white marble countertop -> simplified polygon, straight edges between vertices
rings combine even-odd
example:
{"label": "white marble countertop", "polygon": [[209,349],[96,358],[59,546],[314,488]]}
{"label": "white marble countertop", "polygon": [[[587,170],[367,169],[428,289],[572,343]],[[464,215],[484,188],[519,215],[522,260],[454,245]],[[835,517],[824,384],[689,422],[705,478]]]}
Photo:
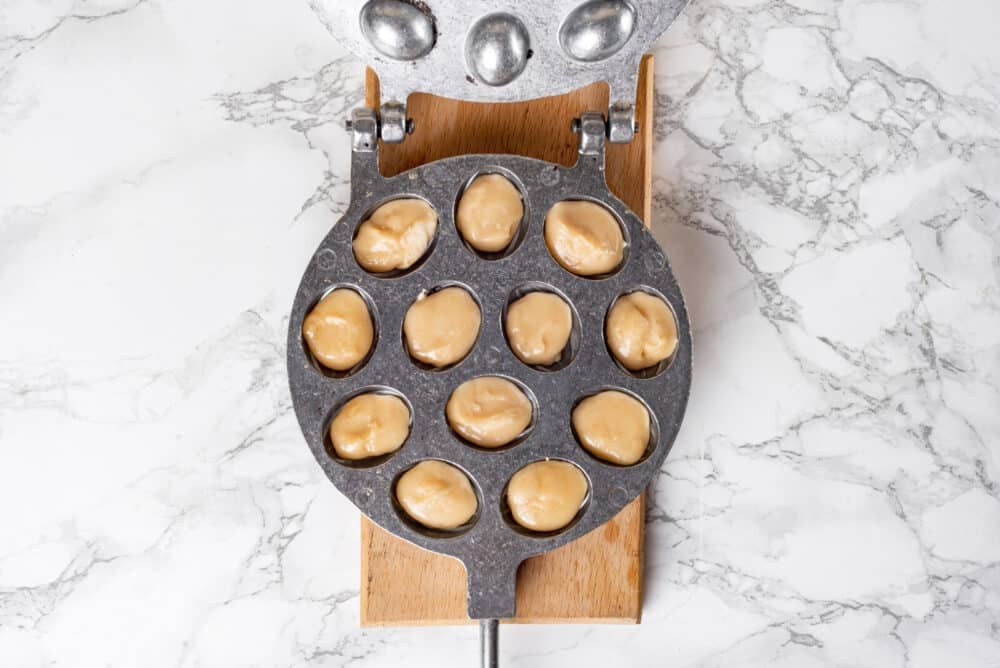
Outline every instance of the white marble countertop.
{"label": "white marble countertop", "polygon": [[[989,0],[696,0],[658,45],[654,224],[686,294],[695,331],[695,381],[685,425],[650,497],[644,622],[635,627],[507,627],[502,658],[509,666],[999,666],[1000,650],[1000,60],[996,5]],[[478,644],[476,628],[358,629],[358,512],[322,477],[291,415],[284,365],[286,314],[306,259],[346,205],[349,143],[341,122],[360,98],[362,68],[330,38],[305,2],[113,0],[0,1],[0,666],[474,666]]]}

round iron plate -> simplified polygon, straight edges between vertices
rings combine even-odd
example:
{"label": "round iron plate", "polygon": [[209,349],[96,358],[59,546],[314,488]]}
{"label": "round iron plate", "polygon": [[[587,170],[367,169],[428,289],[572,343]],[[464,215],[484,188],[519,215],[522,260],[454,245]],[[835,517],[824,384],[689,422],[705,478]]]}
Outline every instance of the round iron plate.
{"label": "round iron plate", "polygon": [[[461,559],[469,574],[470,617],[497,618],[513,615],[515,570],[524,559],[565,544],[605,523],[638,495],[654,477],[675,440],[686,407],[691,377],[691,334],[685,304],[662,249],[635,214],[610,193],[605,182],[603,156],[583,156],[570,168],[528,158],[504,155],[468,155],[440,160],[387,179],[355,165],[351,206],[318,247],[303,276],[289,320],[288,367],[294,409],[308,444],[326,475],[360,510],[384,529],[422,547]],[[467,446],[448,427],[444,409],[451,392],[465,380],[482,375],[504,375],[527,387],[538,402],[534,427],[521,443],[497,452]],[[463,361],[441,372],[420,368],[408,355],[401,334],[405,311],[421,292],[450,284],[465,286],[482,306],[482,328],[474,349]],[[574,276],[554,261],[543,239],[543,220],[550,206],[564,199],[590,199],[604,204],[621,221],[628,246],[622,266],[612,275],[595,279]],[[388,278],[368,273],[357,264],[351,248],[354,229],[377,205],[401,197],[421,197],[436,209],[440,222],[428,256],[409,272]],[[377,329],[376,348],[363,366],[344,378],[320,373],[307,354],[301,335],[302,322],[312,305],[334,286],[353,286],[371,301]],[[525,366],[510,350],[502,329],[503,312],[512,292],[529,284],[544,284],[568,297],[579,319],[579,337],[570,363],[556,372]],[[517,529],[504,514],[502,500],[506,483],[521,466],[548,458],[567,460],[579,466],[590,480],[590,498],[575,522],[562,531],[540,536]],[[336,461],[328,452],[325,433],[335,408],[362,390],[398,391],[412,407],[412,432],[400,450],[372,466],[358,467]],[[571,430],[570,414],[576,401],[603,388],[620,388],[642,399],[650,409],[657,439],[644,461],[624,468],[595,459],[579,446]],[[679,348],[666,368],[647,378],[628,373],[611,358],[604,339],[604,319],[616,297],[643,288],[663,296],[675,312],[679,335]],[[393,502],[393,481],[415,463],[430,458],[448,461],[467,472],[481,498],[478,516],[465,531],[448,534],[421,530],[404,517]],[[503,173],[521,189],[525,204],[524,234],[512,252],[498,259],[483,259],[463,243],[454,223],[455,204],[463,188],[478,173]]]}

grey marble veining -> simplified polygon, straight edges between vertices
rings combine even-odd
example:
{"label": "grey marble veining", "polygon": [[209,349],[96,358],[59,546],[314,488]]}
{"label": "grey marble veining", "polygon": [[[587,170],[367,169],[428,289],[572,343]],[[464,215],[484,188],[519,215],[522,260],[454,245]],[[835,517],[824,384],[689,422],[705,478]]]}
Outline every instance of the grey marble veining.
{"label": "grey marble veining", "polygon": [[[507,665],[762,666],[1000,666],[1000,54],[995,45],[996,10],[989,1],[694,1],[658,45],[654,224],[687,299],[695,336],[695,378],[686,422],[650,496],[644,620],[638,627],[507,627],[502,656]],[[475,628],[358,629],[358,515],[316,468],[291,414],[283,361],[287,313],[302,269],[317,243],[347,206],[348,145],[341,121],[361,97],[363,69],[334,43],[306,3],[37,2],[0,3],[0,666],[468,666],[478,652]]]}

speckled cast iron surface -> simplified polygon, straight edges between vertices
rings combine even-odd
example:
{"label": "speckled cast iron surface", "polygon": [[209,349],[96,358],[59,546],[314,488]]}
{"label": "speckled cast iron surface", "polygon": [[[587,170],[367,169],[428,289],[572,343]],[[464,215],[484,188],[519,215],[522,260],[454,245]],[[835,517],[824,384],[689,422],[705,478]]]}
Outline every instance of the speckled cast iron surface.
{"label": "speckled cast iron surface", "polygon": [[[585,155],[571,168],[519,156],[473,155],[444,159],[386,179],[377,174],[377,152],[353,154],[351,205],[318,247],[303,276],[289,320],[288,367],[295,413],[311,450],[328,477],[359,509],[384,529],[422,547],[456,557],[466,565],[469,581],[469,615],[474,618],[513,617],[516,569],[523,559],[565,544],[607,522],[647,486],[670,450],[686,407],[691,375],[691,334],[685,305],[664,253],[642,222],[606,188],[603,155]],[[444,407],[452,391],[467,379],[482,375],[504,375],[526,388],[535,405],[535,420],[528,434],[518,444],[495,452],[467,445],[448,428]],[[402,338],[402,322],[408,307],[423,292],[449,284],[465,287],[482,307],[482,328],[474,349],[464,360],[446,370],[432,371],[411,360]],[[554,261],[543,239],[543,220],[550,206],[563,199],[590,199],[605,204],[621,222],[628,247],[621,268],[598,280],[574,276]],[[381,203],[403,196],[421,197],[435,207],[440,221],[429,253],[409,271],[389,278],[365,272],[356,262],[350,245],[357,225]],[[591,494],[575,521],[563,531],[533,535],[515,526],[502,502],[507,481],[519,468],[548,457],[574,462],[588,476]],[[356,288],[370,303],[378,334],[371,357],[350,374],[338,376],[321,372],[308,355],[300,330],[310,307],[335,286]],[[640,288],[663,296],[676,314],[680,343],[673,358],[654,373],[634,375],[621,368],[606,350],[603,321],[615,298]],[[627,468],[593,458],[577,443],[571,428],[571,409],[583,396],[614,387],[638,396],[650,408],[654,437],[644,460]],[[373,390],[399,393],[411,407],[412,431],[400,450],[365,467],[336,460],[328,447],[327,427],[337,408],[354,395]],[[393,502],[393,484],[400,474],[423,459],[441,459],[466,471],[479,497],[479,512],[470,524],[451,535],[419,528]],[[576,322],[569,359],[556,371],[533,368],[519,361],[507,344],[502,325],[506,304],[530,286],[561,293],[572,305]],[[459,193],[476,174],[502,172],[520,188],[525,204],[523,234],[500,259],[484,259],[467,247],[455,228],[454,213]]]}

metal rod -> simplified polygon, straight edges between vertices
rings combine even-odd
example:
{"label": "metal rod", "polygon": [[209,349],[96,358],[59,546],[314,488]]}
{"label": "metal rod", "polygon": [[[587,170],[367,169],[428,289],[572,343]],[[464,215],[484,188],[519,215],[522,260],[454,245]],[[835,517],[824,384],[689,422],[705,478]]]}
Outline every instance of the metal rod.
{"label": "metal rod", "polygon": [[481,642],[482,668],[499,668],[498,654],[499,638],[498,634],[499,626],[499,620],[495,619],[482,619],[480,622],[480,636]]}

